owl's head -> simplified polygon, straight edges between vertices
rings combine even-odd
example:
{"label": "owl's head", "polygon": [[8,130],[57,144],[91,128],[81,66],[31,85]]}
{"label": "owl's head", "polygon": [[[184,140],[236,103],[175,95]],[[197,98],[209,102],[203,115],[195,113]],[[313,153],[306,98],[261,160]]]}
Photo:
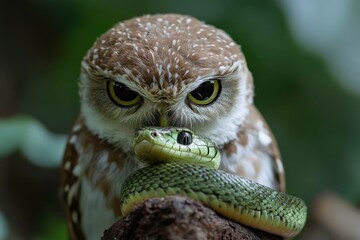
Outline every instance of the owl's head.
{"label": "owl's head", "polygon": [[192,17],[171,14],[163,15],[144,16],[119,23],[99,38],[88,52],[82,63],[80,86],[81,110],[86,124],[91,131],[115,146],[122,148],[126,151],[130,149],[132,138],[136,128],[144,126],[175,126],[188,128],[200,135],[208,137],[220,145],[234,139],[246,116],[252,103],[253,91],[252,78],[239,47],[225,32],[203,23]]}

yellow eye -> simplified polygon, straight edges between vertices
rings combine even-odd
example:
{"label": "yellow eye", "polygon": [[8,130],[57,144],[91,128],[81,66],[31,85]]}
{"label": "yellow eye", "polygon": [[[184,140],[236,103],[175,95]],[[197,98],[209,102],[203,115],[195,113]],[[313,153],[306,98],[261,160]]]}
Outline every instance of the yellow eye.
{"label": "yellow eye", "polygon": [[203,83],[197,88],[193,91],[188,94],[187,98],[192,102],[198,105],[207,105],[215,101],[219,95],[221,90],[221,86],[219,80],[211,80]]}
{"label": "yellow eye", "polygon": [[122,107],[131,107],[137,104],[141,100],[141,96],[137,93],[126,86],[125,84],[121,83],[112,80],[107,82],[107,92],[111,100],[116,104]]}

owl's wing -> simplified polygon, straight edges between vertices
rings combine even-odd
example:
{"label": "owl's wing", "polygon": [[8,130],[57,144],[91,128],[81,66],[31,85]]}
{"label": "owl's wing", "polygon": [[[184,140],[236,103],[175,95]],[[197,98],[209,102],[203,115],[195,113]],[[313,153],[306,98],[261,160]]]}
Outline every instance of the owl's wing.
{"label": "owl's wing", "polygon": [[231,141],[224,145],[222,150],[223,154],[223,158],[221,168],[226,171],[251,179],[280,191],[285,191],[285,174],[281,159],[280,153],[278,149],[276,141],[268,125],[255,106],[251,106],[250,111],[237,134],[237,139]]}
{"label": "owl's wing", "polygon": [[263,117],[254,105],[251,110],[251,116],[249,120],[251,125],[250,129],[251,129],[257,134],[255,134],[258,138],[259,145],[258,148],[265,152],[270,158],[272,160],[271,165],[274,172],[276,184],[278,186],[278,190],[284,192],[286,191],[286,187],[285,174],[280,152],[278,148],[277,142],[270,128]]}
{"label": "owl's wing", "polygon": [[64,156],[61,167],[61,195],[64,206],[66,210],[67,219],[68,223],[68,227],[70,234],[70,238],[73,240],[80,240],[85,239],[84,234],[81,227],[81,220],[79,208],[80,196],[81,184],[80,180],[81,168],[81,164],[79,160],[79,152],[78,143],[79,135],[82,129],[82,123],[80,119],[78,119],[71,132],[68,139]]}

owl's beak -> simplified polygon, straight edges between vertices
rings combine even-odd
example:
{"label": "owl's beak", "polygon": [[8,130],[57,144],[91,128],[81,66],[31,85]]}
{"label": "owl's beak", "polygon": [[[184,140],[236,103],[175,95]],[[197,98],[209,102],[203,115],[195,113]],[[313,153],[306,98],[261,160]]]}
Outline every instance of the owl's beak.
{"label": "owl's beak", "polygon": [[159,125],[162,127],[168,127],[169,125],[169,117],[167,112],[165,111],[164,111],[160,114],[159,121]]}

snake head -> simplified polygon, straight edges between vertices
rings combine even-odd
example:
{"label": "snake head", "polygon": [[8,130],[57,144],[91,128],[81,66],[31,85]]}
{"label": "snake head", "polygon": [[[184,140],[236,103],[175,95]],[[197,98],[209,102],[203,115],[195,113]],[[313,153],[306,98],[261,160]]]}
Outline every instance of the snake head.
{"label": "snake head", "polygon": [[134,152],[138,159],[146,164],[165,163],[175,162],[180,163],[193,164],[211,168],[218,168],[220,164],[220,153],[217,147],[210,139],[198,136],[188,129],[182,128],[170,128],[148,127],[137,129],[133,143]]}

